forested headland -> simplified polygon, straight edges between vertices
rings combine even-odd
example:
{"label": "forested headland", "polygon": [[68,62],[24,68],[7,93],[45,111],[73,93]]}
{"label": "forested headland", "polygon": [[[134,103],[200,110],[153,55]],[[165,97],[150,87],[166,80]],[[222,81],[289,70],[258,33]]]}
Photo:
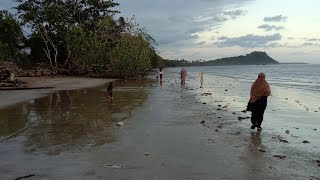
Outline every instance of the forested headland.
{"label": "forested headland", "polygon": [[[122,17],[120,12],[116,10],[119,4],[111,0],[29,0],[13,0],[17,3],[16,10],[17,14],[12,14],[6,10],[0,10],[0,70],[9,69],[17,71],[23,69],[28,70],[40,70],[40,76],[44,69],[48,74],[85,76],[98,77],[115,77],[122,78],[143,75],[153,68],[162,64],[162,59],[157,53],[155,48],[156,44],[155,40],[146,31],[143,27],[139,26],[134,17]],[[15,72],[18,74],[22,72]]]}

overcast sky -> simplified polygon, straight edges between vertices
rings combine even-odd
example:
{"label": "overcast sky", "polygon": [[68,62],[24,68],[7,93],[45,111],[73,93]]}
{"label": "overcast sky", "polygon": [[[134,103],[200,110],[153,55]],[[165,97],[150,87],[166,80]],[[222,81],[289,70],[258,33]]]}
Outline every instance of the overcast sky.
{"label": "overcast sky", "polygon": [[[119,9],[122,16],[128,17],[135,16],[139,24],[147,29],[150,34],[155,38],[158,44],[157,49],[162,57],[170,59],[180,59],[184,58],[190,60],[200,59],[209,60],[224,57],[246,54],[255,51],[265,51],[273,58],[281,62],[297,62],[320,63],[320,18],[319,14],[320,0],[307,0],[303,1],[299,0],[157,0],[114,0],[120,3]],[[0,0],[0,8],[4,9],[8,9],[12,4],[11,0]]]}

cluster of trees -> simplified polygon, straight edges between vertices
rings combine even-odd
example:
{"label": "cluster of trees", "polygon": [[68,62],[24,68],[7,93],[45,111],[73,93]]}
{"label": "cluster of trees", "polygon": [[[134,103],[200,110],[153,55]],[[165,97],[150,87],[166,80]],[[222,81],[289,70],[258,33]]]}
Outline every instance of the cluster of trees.
{"label": "cluster of trees", "polygon": [[[121,17],[115,19],[117,13],[121,13],[114,9],[119,5],[112,0],[15,0],[18,4],[15,8],[18,14],[14,16],[6,11],[0,11],[0,61],[8,61],[17,63],[21,66],[30,68],[41,65],[41,66],[49,69],[58,74],[80,75],[106,77],[128,77],[132,76],[143,75],[153,67],[158,66],[162,59],[156,52],[155,48],[156,42],[147,32],[136,23],[134,18],[125,18]],[[28,32],[23,33],[23,29]]]}

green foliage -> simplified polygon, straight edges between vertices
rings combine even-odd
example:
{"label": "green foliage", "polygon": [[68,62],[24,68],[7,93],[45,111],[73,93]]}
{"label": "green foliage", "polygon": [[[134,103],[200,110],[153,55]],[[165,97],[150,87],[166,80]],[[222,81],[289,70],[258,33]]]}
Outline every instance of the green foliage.
{"label": "green foliage", "polygon": [[6,11],[0,11],[0,60],[8,61],[12,61],[17,58],[19,58],[18,56],[18,52],[22,49],[23,41],[23,36],[21,28],[18,22],[14,19],[12,15]]}
{"label": "green foliage", "polygon": [[[57,73],[64,74],[106,77],[130,77],[139,75],[143,75],[153,67],[158,66],[163,63],[161,57],[157,55],[154,47],[156,44],[155,40],[142,28],[136,23],[134,18],[128,19],[121,17],[116,21],[114,18],[115,13],[120,13],[113,8],[119,5],[112,0],[80,0],[76,1],[72,0],[13,0],[18,3],[16,8],[18,12],[19,21],[25,26],[29,28],[32,32],[25,42],[25,48],[31,50],[24,63],[33,66],[40,63],[50,69]],[[20,49],[21,40],[23,36],[20,24],[9,14],[1,13],[0,24],[0,28],[9,28],[9,30],[0,32],[0,49],[13,60]],[[0,58],[9,59],[1,56],[0,52]],[[13,34],[9,33],[12,30]]]}
{"label": "green foliage", "polygon": [[140,75],[144,75],[144,73],[151,69],[151,62],[150,60],[152,53],[148,42],[144,40],[142,35],[135,36],[131,36],[125,33],[121,39],[121,40],[112,51],[111,70],[111,75],[113,76],[120,77]]}

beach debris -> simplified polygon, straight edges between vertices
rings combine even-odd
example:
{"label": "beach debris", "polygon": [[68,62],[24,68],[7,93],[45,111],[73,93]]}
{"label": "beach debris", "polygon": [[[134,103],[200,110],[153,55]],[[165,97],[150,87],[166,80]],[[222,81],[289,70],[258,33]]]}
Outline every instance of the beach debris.
{"label": "beach debris", "polygon": [[320,178],[319,178],[312,176],[311,175],[310,180],[320,180]]}
{"label": "beach debris", "polygon": [[238,120],[240,121],[246,119],[250,119],[252,117],[244,117],[238,116]]}
{"label": "beach debris", "polygon": [[212,93],[205,93],[201,94],[207,96],[208,95],[212,95]]}
{"label": "beach debris", "polygon": [[236,132],[234,133],[228,133],[226,134],[233,135],[240,135],[242,133],[240,132]]}
{"label": "beach debris", "polygon": [[291,132],[288,130],[286,130],[285,133],[288,134]]}
{"label": "beach debris", "polygon": [[294,128],[298,130],[300,128]]}
{"label": "beach debris", "polygon": [[29,175],[23,176],[13,179],[15,180],[19,180],[28,178],[36,176],[34,175],[36,174],[31,174]]}
{"label": "beach debris", "polygon": [[205,121],[203,120],[199,123],[204,124],[205,124]]}
{"label": "beach debris", "polygon": [[288,100],[288,98],[285,98],[285,100]]}
{"label": "beach debris", "polygon": [[222,128],[223,124],[221,124],[216,127],[218,128]]}
{"label": "beach debris", "polygon": [[279,141],[285,143],[289,143],[289,141],[283,139],[279,139]]}
{"label": "beach debris", "polygon": [[236,112],[231,113],[235,115],[236,115]]}
{"label": "beach debris", "polygon": [[273,157],[281,159],[285,159],[287,157],[283,155],[274,155]]}
{"label": "beach debris", "polygon": [[209,138],[208,141],[212,141],[213,143],[214,140]]}
{"label": "beach debris", "polygon": [[285,143],[289,143],[290,142],[284,139],[282,138],[284,137],[282,137],[278,135],[279,136],[272,136],[273,139],[277,139],[281,142]]}
{"label": "beach debris", "polygon": [[257,151],[263,152],[267,152],[265,150],[260,147],[256,148],[259,150]]}
{"label": "beach debris", "polygon": [[306,143],[304,144],[311,143],[309,141],[305,140],[301,143]]}
{"label": "beach debris", "polygon": [[125,124],[121,121],[119,122],[117,122],[116,125],[120,127],[121,127]]}
{"label": "beach debris", "polygon": [[107,168],[118,169],[122,168],[122,166],[120,165],[110,164],[106,164],[103,166]]}
{"label": "beach debris", "polygon": [[145,157],[146,156],[148,156],[152,153],[148,152],[144,152]]}

